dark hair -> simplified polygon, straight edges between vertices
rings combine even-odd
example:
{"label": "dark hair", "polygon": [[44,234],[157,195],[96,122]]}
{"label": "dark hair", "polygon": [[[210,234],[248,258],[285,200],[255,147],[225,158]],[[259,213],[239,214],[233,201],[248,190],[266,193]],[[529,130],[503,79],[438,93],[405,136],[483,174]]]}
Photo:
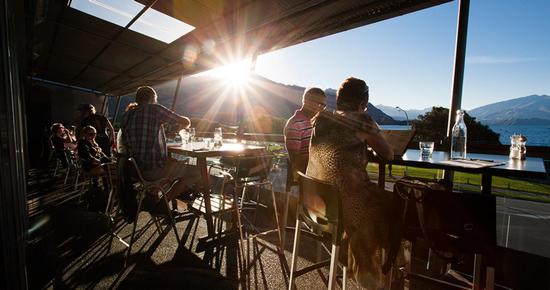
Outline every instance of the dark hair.
{"label": "dark hair", "polygon": [[325,101],[326,97],[325,92],[321,89],[316,87],[312,87],[305,90],[303,95],[302,98],[302,102],[305,103],[307,101],[311,101],[316,103],[320,103],[321,101]]}
{"label": "dark hair", "polygon": [[142,86],[137,89],[135,99],[138,104],[143,104],[152,102],[155,98],[156,97],[156,93],[154,89],[152,87],[148,86]]}
{"label": "dark hair", "polygon": [[363,102],[368,104],[368,87],[364,81],[353,77],[349,77],[343,81],[339,88],[337,92],[336,101],[336,109],[344,111],[352,111],[356,110],[359,105]]}

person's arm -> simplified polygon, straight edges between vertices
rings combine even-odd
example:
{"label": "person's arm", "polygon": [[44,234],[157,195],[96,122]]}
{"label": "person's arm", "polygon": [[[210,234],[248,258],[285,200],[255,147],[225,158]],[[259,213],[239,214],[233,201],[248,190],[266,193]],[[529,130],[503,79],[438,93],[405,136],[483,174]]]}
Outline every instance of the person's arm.
{"label": "person's arm", "polygon": [[379,156],[383,159],[388,161],[393,160],[394,154],[393,150],[382,134],[380,129],[377,123],[370,116],[366,115],[365,116],[363,127],[364,129],[358,133],[358,137],[362,139],[366,140],[367,144],[372,147],[372,148],[376,153]]}
{"label": "person's arm", "polygon": [[172,111],[161,105],[157,105],[158,111],[162,122],[165,123],[173,124],[177,125],[179,129],[182,129],[189,128],[191,123],[189,118],[180,115]]}

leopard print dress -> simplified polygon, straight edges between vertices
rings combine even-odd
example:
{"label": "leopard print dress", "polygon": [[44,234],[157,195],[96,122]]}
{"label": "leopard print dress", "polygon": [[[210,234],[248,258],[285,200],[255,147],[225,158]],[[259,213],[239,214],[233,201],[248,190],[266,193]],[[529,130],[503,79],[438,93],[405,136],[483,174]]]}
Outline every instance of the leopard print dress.
{"label": "leopard print dress", "polygon": [[342,198],[343,218],[344,227],[349,240],[348,264],[352,275],[360,285],[368,289],[382,289],[388,281],[390,275],[384,275],[382,268],[388,255],[389,235],[389,224],[394,218],[389,213],[389,200],[385,195],[385,191],[378,188],[376,184],[370,182],[366,170],[367,160],[366,143],[357,137],[356,133],[361,131],[368,134],[376,133],[379,128],[375,121],[367,114],[356,112],[346,112],[336,111],[335,113],[323,112],[314,121],[314,130],[311,139],[307,175],[336,185]]}

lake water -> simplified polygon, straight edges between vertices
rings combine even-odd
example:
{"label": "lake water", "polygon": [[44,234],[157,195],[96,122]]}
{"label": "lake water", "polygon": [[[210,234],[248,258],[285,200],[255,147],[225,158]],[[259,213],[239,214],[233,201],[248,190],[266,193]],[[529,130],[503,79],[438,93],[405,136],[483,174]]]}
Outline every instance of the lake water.
{"label": "lake water", "polygon": [[500,142],[503,144],[510,145],[510,136],[514,134],[521,134],[527,136],[527,145],[542,146],[550,146],[550,125],[491,125],[490,128],[495,132],[500,134]]}
{"label": "lake water", "polygon": [[[527,138],[527,146],[531,145],[534,146],[550,146],[550,125],[491,125],[490,128],[495,132],[500,134],[500,141],[502,144],[509,145],[510,143],[510,136],[515,133],[525,135]],[[408,126],[398,125],[382,125],[381,128],[388,130],[404,130],[408,129]]]}

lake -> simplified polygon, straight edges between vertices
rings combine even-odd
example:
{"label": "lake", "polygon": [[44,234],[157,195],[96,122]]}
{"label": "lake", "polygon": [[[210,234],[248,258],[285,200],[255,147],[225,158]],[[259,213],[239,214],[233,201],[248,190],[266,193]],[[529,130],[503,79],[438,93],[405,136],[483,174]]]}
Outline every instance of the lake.
{"label": "lake", "polygon": [[500,142],[503,144],[510,145],[510,136],[514,134],[521,134],[527,136],[527,146],[531,145],[536,146],[550,146],[550,125],[490,125],[489,127],[495,132],[500,134]]}
{"label": "lake", "polygon": [[[550,146],[550,125],[490,125],[489,127],[495,132],[500,134],[500,141],[502,144],[509,145],[510,143],[510,136],[514,134],[524,134],[527,138],[527,146]],[[405,130],[409,128],[408,126],[400,125],[381,125],[382,128],[388,130]]]}

